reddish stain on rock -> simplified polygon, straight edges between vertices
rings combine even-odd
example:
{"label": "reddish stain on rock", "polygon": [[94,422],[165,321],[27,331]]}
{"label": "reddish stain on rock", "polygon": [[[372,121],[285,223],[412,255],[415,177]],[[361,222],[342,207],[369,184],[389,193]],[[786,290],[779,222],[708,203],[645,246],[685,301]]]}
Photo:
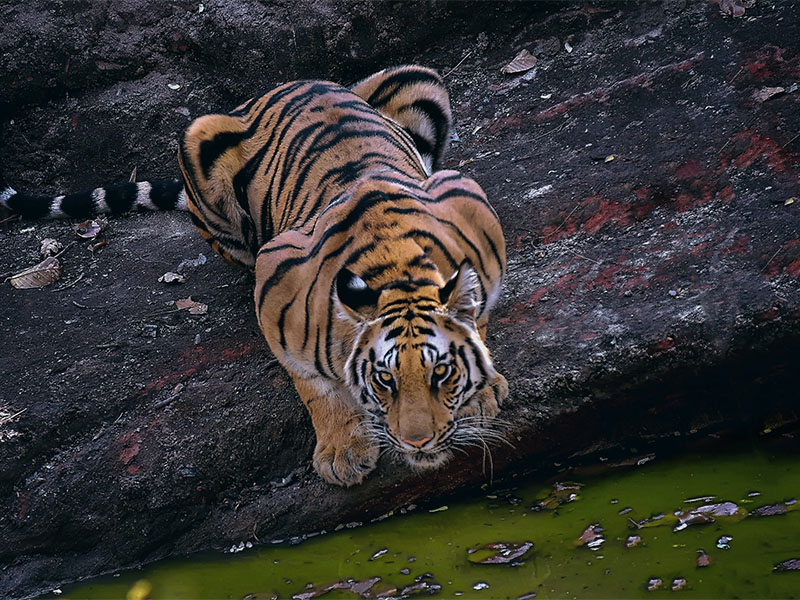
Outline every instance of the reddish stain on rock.
{"label": "reddish stain on rock", "polygon": [[122,437],[119,441],[123,447],[119,455],[119,459],[124,465],[129,465],[138,454],[140,450],[141,439],[141,435],[135,432],[131,432]]}
{"label": "reddish stain on rock", "polygon": [[734,158],[732,162],[733,166],[739,169],[746,169],[760,158],[763,158],[772,169],[777,172],[783,172],[787,170],[787,162],[789,158],[788,154],[782,150],[779,144],[775,141],[767,136],[748,131],[742,131],[734,136],[733,141],[735,144],[741,140],[747,139],[749,143],[745,151]]}
{"label": "reddish stain on rock", "polygon": [[669,336],[660,341],[655,343],[649,348],[649,353],[652,355],[661,352],[667,351],[675,346],[675,341],[673,337]]}
{"label": "reddish stain on rock", "polygon": [[721,256],[725,257],[733,254],[738,255],[748,255],[750,248],[750,236],[746,235],[741,235],[736,237],[732,245],[722,250]]}
{"label": "reddish stain on rock", "polygon": [[677,169],[675,174],[678,179],[694,179],[700,176],[703,171],[703,169],[697,161],[693,159],[691,159]]}
{"label": "reddish stain on rock", "polygon": [[735,194],[731,185],[727,185],[718,193],[718,197],[724,201],[729,202],[735,198]]}
{"label": "reddish stain on rock", "polygon": [[780,310],[778,306],[772,306],[771,308],[755,316],[754,320],[757,322],[761,322],[770,321],[780,316]]}

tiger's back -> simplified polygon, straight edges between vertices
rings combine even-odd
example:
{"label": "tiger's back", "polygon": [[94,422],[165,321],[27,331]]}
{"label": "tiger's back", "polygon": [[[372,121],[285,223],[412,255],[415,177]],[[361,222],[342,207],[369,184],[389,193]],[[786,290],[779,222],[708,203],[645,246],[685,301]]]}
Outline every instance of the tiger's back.
{"label": "tiger's back", "polygon": [[[422,180],[427,176],[423,164],[441,156],[449,131],[451,119],[447,94],[434,72],[417,67],[383,71],[348,89],[330,82],[310,81],[290,82],[255,98],[226,115],[207,115],[193,122],[182,139],[179,158],[186,185],[189,209],[201,233],[226,260],[253,268],[257,249],[284,230],[309,227],[321,210],[340,197],[365,173],[382,169],[409,174]],[[387,113],[379,112],[358,94],[373,96],[377,87],[392,100]],[[429,158],[424,160],[414,143],[416,137],[429,153]],[[431,98],[418,105],[420,93]]]}

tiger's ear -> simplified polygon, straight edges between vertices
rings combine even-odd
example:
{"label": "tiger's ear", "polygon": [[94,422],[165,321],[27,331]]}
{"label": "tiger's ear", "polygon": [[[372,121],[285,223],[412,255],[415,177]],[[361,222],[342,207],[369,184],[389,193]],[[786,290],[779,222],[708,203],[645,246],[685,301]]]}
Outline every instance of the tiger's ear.
{"label": "tiger's ear", "polygon": [[440,302],[445,306],[447,310],[459,317],[474,321],[481,303],[480,292],[480,278],[469,261],[465,259],[453,275],[439,291]]}
{"label": "tiger's ear", "polygon": [[361,321],[368,320],[374,313],[380,292],[368,287],[364,280],[347,269],[343,267],[337,275],[334,288],[336,299],[347,317],[355,321]]}

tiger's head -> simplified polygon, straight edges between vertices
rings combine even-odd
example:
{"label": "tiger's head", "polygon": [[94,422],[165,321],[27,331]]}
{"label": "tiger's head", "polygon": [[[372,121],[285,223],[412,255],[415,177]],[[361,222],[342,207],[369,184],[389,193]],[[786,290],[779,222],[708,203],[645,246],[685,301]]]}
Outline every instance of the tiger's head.
{"label": "tiger's head", "polygon": [[485,446],[486,440],[495,440],[501,435],[490,426],[507,392],[506,380],[497,373],[479,332],[479,315],[483,314],[478,275],[465,261],[444,285],[407,286],[400,282],[372,291],[359,276],[344,269],[338,275],[336,285],[341,317],[352,321],[356,329],[354,344],[345,365],[347,382],[356,400],[370,416],[363,424],[366,433],[386,445],[415,468],[433,468],[444,464],[460,446]]}

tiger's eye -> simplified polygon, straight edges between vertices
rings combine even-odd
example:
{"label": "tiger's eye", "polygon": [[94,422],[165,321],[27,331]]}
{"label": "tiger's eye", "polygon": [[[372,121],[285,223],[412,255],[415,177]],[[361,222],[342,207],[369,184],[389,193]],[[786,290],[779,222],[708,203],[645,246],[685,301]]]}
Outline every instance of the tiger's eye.
{"label": "tiger's eye", "polygon": [[393,378],[391,374],[385,371],[380,371],[379,373],[378,371],[378,376],[381,381],[382,382],[388,384],[392,382]]}
{"label": "tiger's eye", "polygon": [[449,371],[449,366],[444,364],[438,364],[433,370],[434,375],[441,378],[442,377]]}

